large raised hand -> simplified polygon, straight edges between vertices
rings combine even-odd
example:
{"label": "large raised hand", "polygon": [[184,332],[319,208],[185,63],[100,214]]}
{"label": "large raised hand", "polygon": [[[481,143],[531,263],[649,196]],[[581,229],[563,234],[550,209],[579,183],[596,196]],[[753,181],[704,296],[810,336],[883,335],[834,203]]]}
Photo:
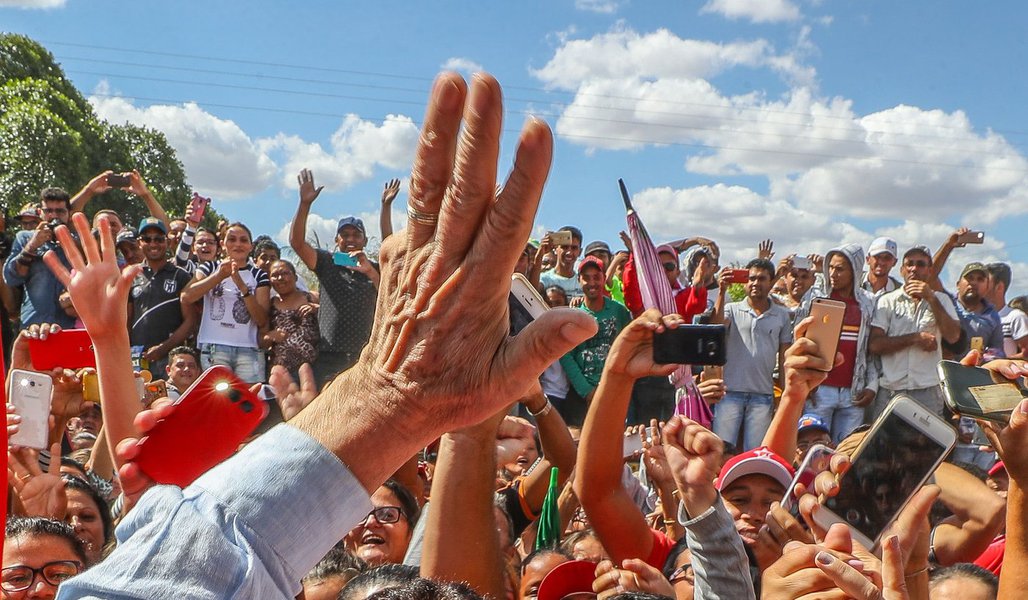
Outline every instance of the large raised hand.
{"label": "large raised hand", "polygon": [[[512,171],[498,195],[495,189],[502,110],[500,85],[490,75],[475,75],[470,90],[458,74],[442,74],[433,86],[410,182],[408,229],[387,239],[381,249],[381,278],[375,324],[368,344],[355,367],[334,381],[319,398],[294,419],[294,424],[337,453],[367,488],[373,489],[424,444],[443,433],[480,422],[517,399],[549,364],[596,332],[595,320],[582,311],[550,310],[513,339],[508,337],[507,299],[511,274],[528,238],[550,164],[553,142],[549,128],[541,121],[530,119],[521,133]],[[367,439],[382,439],[385,432],[392,443],[368,448]]]}

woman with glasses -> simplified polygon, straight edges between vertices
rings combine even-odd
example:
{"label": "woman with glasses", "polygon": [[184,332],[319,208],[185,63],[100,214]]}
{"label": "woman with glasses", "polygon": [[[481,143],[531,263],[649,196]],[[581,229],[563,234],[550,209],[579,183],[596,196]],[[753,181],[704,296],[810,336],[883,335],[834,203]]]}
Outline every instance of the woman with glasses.
{"label": "woman with glasses", "polygon": [[0,572],[0,589],[5,600],[40,599],[50,599],[55,598],[59,585],[82,571],[86,562],[86,555],[82,545],[69,526],[59,521],[43,518],[15,518],[8,519],[3,550],[3,568]]}
{"label": "woman with glasses", "polygon": [[408,548],[419,513],[419,508],[413,495],[404,487],[395,480],[389,480],[377,489],[371,497],[371,502],[375,508],[359,523],[349,533],[344,540],[347,550],[371,566],[376,566],[389,563],[398,564],[402,563]]}
{"label": "woman with glasses", "polygon": [[270,283],[267,272],[255,266],[250,259],[252,236],[249,229],[241,223],[233,223],[227,227],[223,242],[228,257],[219,263],[211,261],[200,264],[192,280],[182,293],[182,301],[188,303],[202,302],[203,309],[197,341],[200,347],[202,367],[206,369],[213,365],[224,365],[232,369],[239,378],[251,383],[266,381],[263,356],[258,347],[258,330],[269,325]]}

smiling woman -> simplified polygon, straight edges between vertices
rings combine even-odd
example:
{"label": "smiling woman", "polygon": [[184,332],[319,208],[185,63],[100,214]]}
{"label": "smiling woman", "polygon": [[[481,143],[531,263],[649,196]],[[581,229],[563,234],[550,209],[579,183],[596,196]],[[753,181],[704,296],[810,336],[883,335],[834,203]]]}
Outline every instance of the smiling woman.
{"label": "smiling woman", "polygon": [[344,540],[347,550],[372,566],[390,563],[399,564],[403,562],[420,510],[414,497],[407,489],[394,480],[389,480],[379,487],[370,498],[374,508],[364,519],[351,530]]}

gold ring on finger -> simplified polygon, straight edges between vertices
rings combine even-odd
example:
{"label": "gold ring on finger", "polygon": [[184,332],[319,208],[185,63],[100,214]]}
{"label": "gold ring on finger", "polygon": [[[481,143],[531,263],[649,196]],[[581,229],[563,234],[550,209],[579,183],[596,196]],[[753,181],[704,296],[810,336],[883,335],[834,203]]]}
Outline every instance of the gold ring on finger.
{"label": "gold ring on finger", "polygon": [[412,207],[408,206],[407,212],[408,218],[410,221],[425,225],[433,226],[437,224],[439,216],[438,213],[432,213],[420,211]]}

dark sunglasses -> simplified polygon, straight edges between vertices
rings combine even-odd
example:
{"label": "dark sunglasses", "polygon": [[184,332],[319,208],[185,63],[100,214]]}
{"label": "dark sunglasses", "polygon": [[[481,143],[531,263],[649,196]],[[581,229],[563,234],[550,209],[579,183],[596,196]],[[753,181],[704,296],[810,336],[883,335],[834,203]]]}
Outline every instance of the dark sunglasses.
{"label": "dark sunglasses", "polygon": [[663,267],[666,271],[670,272],[674,271],[677,267],[677,264],[673,262],[664,262],[666,263],[662,263]]}
{"label": "dark sunglasses", "polygon": [[148,243],[161,243],[165,242],[167,238],[164,236],[141,236],[138,238],[141,242]]}

